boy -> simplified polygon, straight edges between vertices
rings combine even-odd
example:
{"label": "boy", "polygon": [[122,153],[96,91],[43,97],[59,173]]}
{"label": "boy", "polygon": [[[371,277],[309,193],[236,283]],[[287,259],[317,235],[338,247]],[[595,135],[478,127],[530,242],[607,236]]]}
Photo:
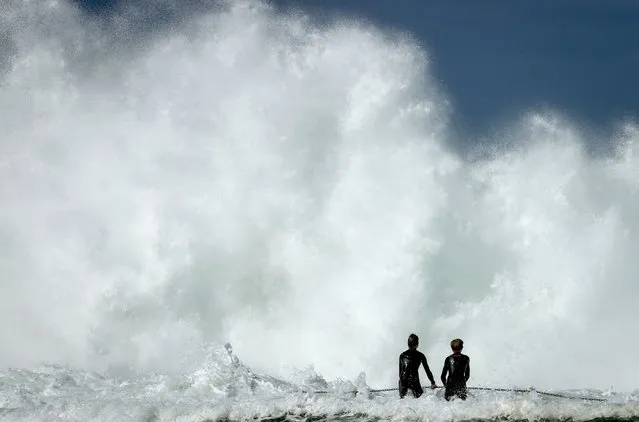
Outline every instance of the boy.
{"label": "boy", "polygon": [[[466,383],[470,376],[470,358],[460,352],[463,350],[463,341],[460,339],[453,339],[450,344],[453,354],[449,355],[445,360],[441,378],[442,382],[445,387],[445,398],[448,402],[454,395],[465,401],[467,396],[467,390]],[[445,377],[448,372],[448,378]]]}
{"label": "boy", "polygon": [[424,393],[420,383],[418,371],[420,364],[423,364],[425,372],[431,383],[431,389],[436,388],[435,381],[426,359],[425,355],[417,350],[419,342],[418,336],[414,334],[410,334],[408,338],[408,350],[404,351],[399,357],[399,392],[400,398],[404,398],[409,388],[416,399]]}

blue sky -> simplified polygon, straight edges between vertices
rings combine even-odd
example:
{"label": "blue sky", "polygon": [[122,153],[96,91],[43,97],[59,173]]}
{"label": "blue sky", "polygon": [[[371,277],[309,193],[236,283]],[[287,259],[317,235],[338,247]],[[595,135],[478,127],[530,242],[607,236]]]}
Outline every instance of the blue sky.
{"label": "blue sky", "polygon": [[[432,70],[453,103],[455,121],[460,128],[483,131],[530,108],[554,108],[577,120],[596,126],[605,127],[621,118],[639,116],[639,0],[483,0],[270,0],[277,6],[302,8],[317,16],[330,16],[335,13],[365,19],[377,25],[410,32],[427,48],[433,60]],[[115,1],[77,0],[98,17],[107,13]],[[206,0],[182,0],[179,7],[200,9],[207,4]]]}

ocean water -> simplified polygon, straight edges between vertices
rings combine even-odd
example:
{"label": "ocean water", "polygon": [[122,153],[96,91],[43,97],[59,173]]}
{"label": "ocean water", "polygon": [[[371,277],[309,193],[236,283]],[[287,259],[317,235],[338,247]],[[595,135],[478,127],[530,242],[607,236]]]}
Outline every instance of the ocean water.
{"label": "ocean water", "polygon": [[[131,3],[102,21],[90,18],[69,1],[5,0],[0,7],[0,412],[1,420],[75,421],[336,420],[639,420],[637,340],[639,254],[639,128],[631,121],[621,121],[608,135],[594,134],[556,111],[527,111],[495,132],[458,141],[451,120],[454,102],[431,75],[429,53],[408,34],[385,31],[352,18],[318,23],[302,12],[282,13],[261,2],[238,1],[191,9],[166,2]],[[397,386],[397,357],[414,331],[437,379],[452,338],[461,337],[471,361],[471,386],[532,391],[472,390],[468,401],[444,402],[440,388],[417,399],[398,400],[396,391],[369,392]],[[591,153],[591,144],[607,145],[604,152]],[[227,341],[233,345],[233,356],[223,346]]]}
{"label": "ocean water", "polygon": [[266,421],[366,421],[399,420],[449,421],[512,420],[538,420],[555,421],[578,420],[604,421],[636,420],[639,409],[639,391],[632,394],[583,390],[561,391],[558,398],[534,392],[513,392],[471,391],[467,400],[445,402],[442,390],[426,391],[423,397],[399,399],[396,392],[371,392],[363,373],[354,381],[343,380],[327,381],[312,370],[300,371],[289,382],[258,374],[234,358],[233,362],[220,347],[210,349],[209,357],[199,369],[187,374],[169,376],[161,374],[148,374],[122,378],[57,366],[40,367],[36,370],[13,370],[3,374],[0,386],[4,404],[0,412],[2,420],[23,420],[64,421],[68,420],[211,421],[261,420]]}

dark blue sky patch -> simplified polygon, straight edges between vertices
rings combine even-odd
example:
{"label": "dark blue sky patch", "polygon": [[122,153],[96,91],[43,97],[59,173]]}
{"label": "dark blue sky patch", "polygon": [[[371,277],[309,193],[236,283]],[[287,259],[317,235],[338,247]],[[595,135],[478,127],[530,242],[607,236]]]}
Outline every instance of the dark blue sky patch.
{"label": "dark blue sky patch", "polygon": [[84,11],[88,13],[92,13],[102,15],[107,14],[114,10],[122,4],[122,0],[72,0],[72,3],[79,5]]}
{"label": "dark blue sky patch", "polygon": [[305,7],[325,14],[331,10],[363,17],[377,24],[408,31],[421,41],[433,58],[432,68],[436,77],[451,97],[458,122],[472,129],[489,127],[493,121],[511,117],[524,110],[539,107],[549,107],[594,125],[606,125],[621,118],[639,115],[639,2],[629,0],[613,0],[604,2],[591,0],[544,0],[532,2],[455,0],[450,2],[422,0],[400,0],[392,2],[373,0],[365,2],[354,0],[277,0],[281,7]]}

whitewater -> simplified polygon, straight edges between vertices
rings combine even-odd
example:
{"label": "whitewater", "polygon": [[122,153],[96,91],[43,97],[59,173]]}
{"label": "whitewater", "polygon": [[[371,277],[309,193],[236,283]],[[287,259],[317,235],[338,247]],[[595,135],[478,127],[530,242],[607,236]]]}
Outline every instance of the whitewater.
{"label": "whitewater", "polygon": [[[5,0],[0,7],[0,419],[10,421],[418,420],[639,420],[639,359],[635,359],[639,313],[639,127],[629,119],[604,135],[583,127],[558,111],[526,110],[496,131],[459,140],[452,122],[454,103],[432,74],[429,51],[408,34],[373,26],[354,17],[317,20],[302,11],[284,11],[254,0],[181,7],[168,2],[134,2],[97,19],[67,1]],[[411,332],[416,332],[437,381],[452,338],[462,338],[471,361],[470,386],[535,389],[606,401],[560,398],[529,392],[471,390],[468,401],[445,402],[440,389],[400,401],[396,392],[370,392],[397,386],[397,360]],[[607,147],[594,153],[592,143]]]}

